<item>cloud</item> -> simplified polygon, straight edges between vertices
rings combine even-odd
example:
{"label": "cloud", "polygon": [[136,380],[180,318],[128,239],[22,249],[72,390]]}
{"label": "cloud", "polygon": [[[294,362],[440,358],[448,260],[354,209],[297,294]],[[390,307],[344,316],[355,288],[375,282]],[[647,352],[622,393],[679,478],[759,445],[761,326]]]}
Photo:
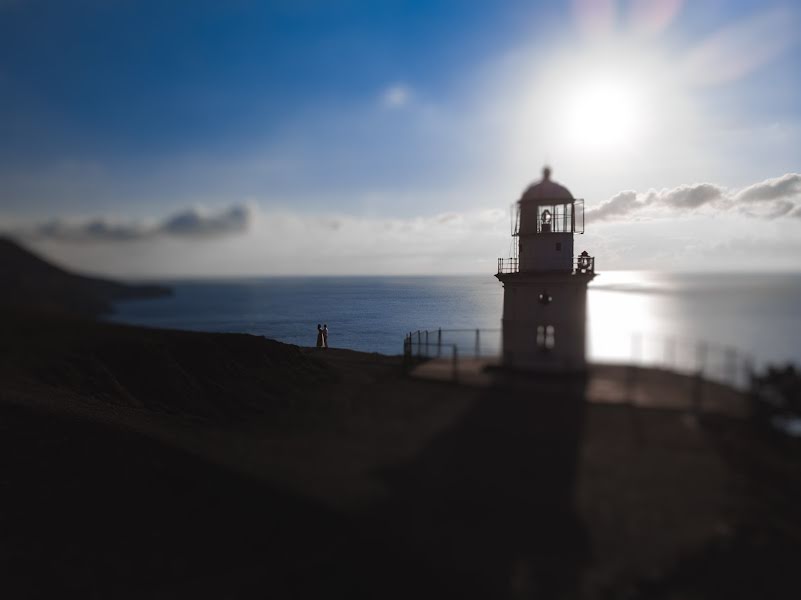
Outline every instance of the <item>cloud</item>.
{"label": "cloud", "polygon": [[642,203],[637,200],[637,192],[630,190],[620,192],[607,201],[603,203],[597,208],[589,210],[586,214],[587,219],[598,221],[609,220],[629,214],[639,208]]}
{"label": "cloud", "polygon": [[405,84],[401,83],[397,83],[390,86],[383,91],[381,98],[382,105],[387,108],[395,109],[407,106],[411,100],[413,95],[411,88]]}
{"label": "cloud", "polygon": [[222,237],[245,232],[253,218],[254,209],[248,205],[237,205],[217,213],[210,213],[194,207],[167,217],[161,222],[149,223],[126,221],[116,221],[100,218],[81,221],[56,219],[22,232],[25,237],[66,242],[125,242],[142,240],[160,237],[187,238],[197,239]]}
{"label": "cloud", "polygon": [[801,215],[801,174],[789,173],[780,177],[768,179],[737,190],[729,190],[719,185],[708,183],[685,184],[676,187],[639,193],[631,190],[621,192],[586,213],[587,222],[622,220],[634,216],[655,218],[704,209],[717,213],[735,211],[746,216],[767,219],[774,219],[786,216],[796,217]]}
{"label": "cloud", "polygon": [[713,184],[704,183],[700,184],[682,185],[676,188],[659,192],[654,195],[649,196],[651,202],[655,201],[669,207],[684,209],[688,208],[691,209],[697,208],[718,200],[723,197],[724,191],[719,187]]}
{"label": "cloud", "polygon": [[789,173],[779,177],[765,180],[742,189],[735,197],[737,201],[753,201],[757,202],[783,199],[795,196],[801,196],[801,174],[793,173]]}
{"label": "cloud", "polygon": [[[510,214],[499,208],[438,213],[411,217],[308,212],[264,206],[252,212],[253,218],[246,233],[230,235],[214,243],[205,243],[206,237],[153,233],[170,219],[140,226],[148,232],[137,245],[103,242],[74,244],[74,229],[71,237],[59,236],[27,239],[33,249],[74,270],[131,278],[288,275],[400,275],[480,273],[492,284],[498,257],[512,256],[515,240],[510,234]],[[782,220],[748,219],[734,209],[732,218],[723,223],[705,207],[682,211],[644,203],[647,196],[630,190],[619,194],[606,210],[606,226],[589,226],[586,235],[576,239],[576,251],[586,250],[596,257],[598,269],[718,269],[797,269],[793,258],[799,254],[780,249],[779,243],[798,250],[798,229],[801,225],[801,209],[796,205]],[[694,218],[682,220],[680,227],[668,219],[649,218],[632,226],[625,217],[639,210],[645,213],[694,213]],[[84,233],[83,241],[132,235],[123,225],[99,221],[104,227],[94,227],[93,238]],[[755,249],[764,241],[764,247],[753,251],[738,247],[736,252],[721,251],[730,240],[752,238]],[[708,206],[725,206],[729,196]]]}
{"label": "cloud", "polygon": [[140,239],[151,234],[150,230],[140,225],[131,223],[125,224],[115,223],[101,219],[94,219],[79,223],[59,219],[55,219],[37,227],[30,233],[30,237],[54,239],[66,241],[130,241]]}
{"label": "cloud", "polygon": [[206,214],[197,209],[191,209],[177,214],[167,219],[157,230],[161,233],[178,236],[200,237],[220,236],[244,232],[247,228],[251,217],[251,207],[244,206],[236,206],[216,215]]}

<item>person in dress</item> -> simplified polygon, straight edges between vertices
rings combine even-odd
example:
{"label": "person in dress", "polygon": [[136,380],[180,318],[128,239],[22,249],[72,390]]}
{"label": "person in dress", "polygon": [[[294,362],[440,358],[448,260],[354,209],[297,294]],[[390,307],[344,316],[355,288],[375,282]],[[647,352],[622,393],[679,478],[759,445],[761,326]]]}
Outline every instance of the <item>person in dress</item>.
{"label": "person in dress", "polygon": [[317,324],[317,332],[318,330],[316,345],[317,348],[322,348],[324,344],[324,337],[323,330],[320,324]]}
{"label": "person in dress", "polygon": [[322,331],[323,341],[323,347],[327,349],[329,347],[328,342],[328,329],[327,324],[324,324],[323,327]]}

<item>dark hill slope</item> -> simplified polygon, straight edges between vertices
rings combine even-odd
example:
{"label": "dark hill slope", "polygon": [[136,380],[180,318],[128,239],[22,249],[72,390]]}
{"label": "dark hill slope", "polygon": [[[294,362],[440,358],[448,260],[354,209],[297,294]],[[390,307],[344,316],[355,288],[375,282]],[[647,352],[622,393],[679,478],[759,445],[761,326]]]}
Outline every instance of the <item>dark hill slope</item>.
{"label": "dark hill slope", "polygon": [[52,403],[136,407],[159,413],[188,415],[223,422],[259,413],[281,414],[292,405],[303,403],[309,391],[321,383],[331,381],[332,375],[325,365],[307,355],[298,347],[251,335],[205,333],[141,328],[100,322],[83,318],[17,312],[0,317],[0,374],[5,388],[0,397],[17,392]]}
{"label": "dark hill slope", "polygon": [[7,238],[0,238],[0,308],[20,307],[93,316],[110,312],[113,302],[128,299],[149,298],[167,295],[171,292],[165,287],[146,285],[129,285],[102,279],[73,274],[51,264]]}

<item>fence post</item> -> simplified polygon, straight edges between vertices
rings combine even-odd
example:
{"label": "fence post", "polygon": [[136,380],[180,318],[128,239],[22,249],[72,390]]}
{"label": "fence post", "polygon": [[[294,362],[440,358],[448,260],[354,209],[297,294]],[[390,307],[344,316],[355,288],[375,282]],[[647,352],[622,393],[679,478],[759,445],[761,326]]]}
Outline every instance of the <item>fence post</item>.
{"label": "fence post", "polygon": [[476,357],[480,357],[480,330],[476,328],[475,339],[475,353]]}
{"label": "fence post", "polygon": [[703,376],[706,370],[706,362],[707,358],[708,348],[707,344],[703,342],[698,342],[696,350],[696,371]]}
{"label": "fence post", "polygon": [[728,348],[726,351],[726,359],[725,376],[727,383],[733,387],[737,387],[737,352],[732,348]]}
{"label": "fence post", "polygon": [[418,358],[421,358],[422,356],[421,335],[421,331],[417,329],[417,354]]}
{"label": "fence post", "polygon": [[754,366],[752,357],[747,356],[742,360],[743,378],[743,382],[746,389],[750,390],[752,386],[752,382],[754,374]]}
{"label": "fence post", "polygon": [[633,362],[638,364],[642,362],[642,334],[637,333],[632,334],[631,343],[632,362]]}
{"label": "fence post", "polygon": [[458,353],[457,346],[454,344],[452,347],[452,365],[453,381],[456,382],[458,381]]}
{"label": "fence post", "polygon": [[425,332],[425,356],[428,357],[430,356],[429,349],[429,332],[427,329]]}
{"label": "fence post", "polygon": [[442,336],[442,331],[441,326],[439,329],[438,327],[437,344],[437,356],[439,357],[441,356]]}
{"label": "fence post", "polygon": [[707,344],[703,342],[699,342],[696,349],[696,373],[693,386],[692,399],[692,404],[691,408],[693,413],[698,417],[701,413],[703,397],[704,382],[704,376],[706,368],[706,362],[708,349]]}

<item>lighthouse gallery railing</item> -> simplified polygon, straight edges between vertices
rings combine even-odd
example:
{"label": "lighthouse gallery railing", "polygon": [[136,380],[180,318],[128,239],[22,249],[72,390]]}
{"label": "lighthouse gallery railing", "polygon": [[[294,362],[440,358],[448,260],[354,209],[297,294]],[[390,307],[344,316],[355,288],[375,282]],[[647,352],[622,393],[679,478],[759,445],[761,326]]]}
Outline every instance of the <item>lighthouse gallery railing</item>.
{"label": "lighthouse gallery railing", "polygon": [[[594,273],[595,269],[595,256],[579,256],[573,258],[572,269],[572,273],[577,274],[585,274]],[[513,257],[509,258],[498,258],[498,274],[510,274],[519,272],[519,258]]]}

